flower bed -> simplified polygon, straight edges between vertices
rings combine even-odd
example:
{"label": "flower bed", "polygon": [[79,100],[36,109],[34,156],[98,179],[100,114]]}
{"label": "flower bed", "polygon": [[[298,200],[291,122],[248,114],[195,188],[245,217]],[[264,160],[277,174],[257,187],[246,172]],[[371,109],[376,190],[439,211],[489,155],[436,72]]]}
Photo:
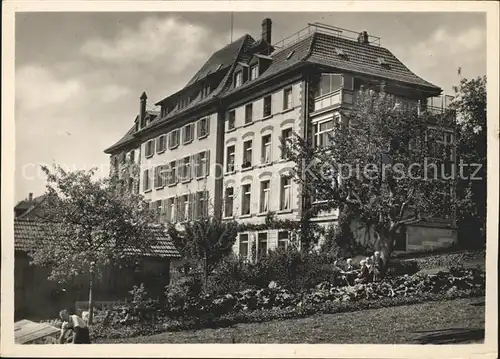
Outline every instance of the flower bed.
{"label": "flower bed", "polygon": [[295,293],[279,287],[255,290],[249,289],[239,292],[217,296],[207,295],[187,299],[182,306],[171,307],[162,311],[160,320],[155,323],[138,323],[131,325],[114,324],[107,327],[99,323],[92,327],[92,338],[113,338],[152,334],[161,332],[224,326],[247,322],[259,322],[271,320],[297,318],[319,313],[336,313],[411,304],[434,300],[441,300],[484,295],[485,275],[481,270],[475,269],[452,268],[449,272],[441,272],[435,275],[418,275],[388,278],[378,283],[358,284],[354,286],[338,287],[327,282],[319,284],[315,289]]}

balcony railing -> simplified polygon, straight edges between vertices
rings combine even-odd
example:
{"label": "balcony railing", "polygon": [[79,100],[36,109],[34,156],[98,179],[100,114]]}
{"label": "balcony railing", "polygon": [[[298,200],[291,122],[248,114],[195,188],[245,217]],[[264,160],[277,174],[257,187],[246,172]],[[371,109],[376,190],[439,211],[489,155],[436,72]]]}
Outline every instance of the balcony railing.
{"label": "balcony railing", "polygon": [[[353,40],[357,41],[359,34],[359,32],[354,31],[342,28],[320,23],[309,23],[308,26],[285,38],[281,40],[274,44],[275,52],[283,50],[297,42],[312,35],[312,34],[316,32],[326,34],[331,36]],[[368,35],[368,41],[370,45],[380,46],[380,37]]]}
{"label": "balcony railing", "polygon": [[319,96],[315,98],[314,103],[314,112],[319,111],[326,108],[338,106],[345,104],[354,104],[354,95],[353,91],[346,90],[341,88],[325,95]]}

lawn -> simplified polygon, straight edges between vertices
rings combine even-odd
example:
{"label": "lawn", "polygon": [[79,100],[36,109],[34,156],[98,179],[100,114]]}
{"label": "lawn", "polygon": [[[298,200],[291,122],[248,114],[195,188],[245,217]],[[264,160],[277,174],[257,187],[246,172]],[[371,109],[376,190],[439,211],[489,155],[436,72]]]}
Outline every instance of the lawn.
{"label": "lawn", "polygon": [[349,313],[316,315],[307,318],[260,323],[238,324],[228,328],[210,329],[165,333],[144,337],[110,340],[106,343],[274,343],[321,343],[344,344],[446,344],[483,342],[484,334],[484,298],[468,298],[439,302],[434,302],[389,308],[375,309]]}

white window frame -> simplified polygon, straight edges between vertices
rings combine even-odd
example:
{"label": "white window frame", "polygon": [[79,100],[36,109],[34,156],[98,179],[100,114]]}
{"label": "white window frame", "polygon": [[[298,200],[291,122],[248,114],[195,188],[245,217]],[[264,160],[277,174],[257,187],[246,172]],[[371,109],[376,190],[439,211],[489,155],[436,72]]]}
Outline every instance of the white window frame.
{"label": "white window frame", "polygon": [[249,69],[249,79],[250,81],[256,79],[259,75],[259,70],[258,64],[253,64],[255,65],[251,65]]}
{"label": "white window frame", "polygon": [[[262,144],[261,149],[261,163],[264,164],[268,164],[272,163],[272,134],[262,135],[261,140]],[[268,138],[268,142],[264,142],[267,140]]]}
{"label": "white window frame", "polygon": [[[209,130],[209,117],[206,117],[202,118],[198,121],[197,126],[200,129],[196,132],[198,132],[198,139],[200,139],[204,138],[208,136],[210,131]],[[205,131],[203,134],[202,131],[203,127],[202,126],[203,122],[205,125]]]}
{"label": "white window frame", "polygon": [[[263,98],[263,117],[266,118],[272,116],[273,112],[272,107],[272,95],[268,95]],[[270,113],[266,114],[266,100],[269,99],[269,112]]]}
{"label": "white window frame", "polygon": [[143,171],[143,191],[146,192],[150,191],[151,189],[150,170],[151,169],[147,169]]}
{"label": "white window frame", "polygon": [[156,153],[159,154],[165,152],[166,148],[166,135],[161,135],[157,138],[156,149]]}
{"label": "white window frame", "polygon": [[244,71],[240,70],[235,73],[235,83],[234,81],[235,88],[242,86],[243,82],[243,72]]}
{"label": "white window frame", "polygon": [[[229,186],[225,188],[224,197],[225,204],[224,207],[224,213],[226,218],[233,217],[234,215],[234,201],[235,197],[234,188],[233,186]],[[230,203],[231,205],[230,207],[231,213],[228,213],[229,206],[228,204]],[[227,191],[231,188],[232,192],[231,194]],[[230,198],[231,202],[229,202]]]}
{"label": "white window frame", "polygon": [[289,110],[293,108],[293,89],[291,86],[286,88],[283,91],[283,110]]}
{"label": "white window frame", "polygon": [[[259,205],[260,213],[265,213],[269,212],[270,208],[269,209],[270,201],[270,197],[271,181],[269,180],[264,180],[260,182],[261,186],[260,191],[261,189],[260,198],[260,203]],[[267,182],[267,187],[264,187],[264,183],[265,185]]]}
{"label": "white window frame", "polygon": [[[281,131],[281,139],[286,141],[283,142],[287,143],[287,140],[293,138],[293,127],[286,127],[288,128],[283,128]],[[282,147],[281,155],[281,159],[285,160],[288,158],[286,158],[284,149]],[[285,137],[285,132],[287,132],[290,131],[290,136]]]}
{"label": "white window frame", "polygon": [[228,122],[227,128],[228,130],[232,130],[236,128],[236,114],[235,110],[231,110],[227,112],[227,124]]}
{"label": "white window frame", "polygon": [[[249,258],[250,252],[250,237],[248,233],[240,233],[238,239],[238,252],[239,256],[246,260]],[[246,244],[246,256],[243,256],[241,252],[242,244]],[[242,237],[244,237],[246,238],[244,241]]]}
{"label": "white window frame", "polygon": [[[243,142],[243,158],[242,169],[252,168],[253,164],[253,139],[248,139]],[[249,159],[250,163],[249,165],[244,165],[248,162],[245,161]],[[250,143],[250,146],[247,146],[248,143]]]}
{"label": "white window frame", "polygon": [[[280,178],[280,210],[291,210],[292,208],[291,201],[292,203],[292,180],[290,176],[286,175]],[[286,206],[286,203],[288,199],[288,206]]]}
{"label": "white window frame", "polygon": [[176,130],[172,130],[169,134],[169,142],[168,140],[169,149],[173,149],[179,146],[179,140],[180,134],[179,129],[174,129]]}
{"label": "white window frame", "polygon": [[152,140],[148,140],[145,145],[145,156],[146,158],[150,158],[153,157],[154,153],[154,139],[150,139]]}
{"label": "white window frame", "polygon": [[[334,116],[313,123],[314,137],[314,147],[316,148],[321,147],[325,147],[325,143],[319,143],[323,135],[326,135],[325,139],[329,139],[327,134],[333,132],[335,128],[335,123],[336,121],[340,121],[340,116],[338,115],[332,115]],[[331,128],[329,128],[325,130],[321,130],[321,125],[329,123],[330,121],[331,123]]]}
{"label": "white window frame", "polygon": [[[256,247],[257,257],[259,257],[263,255],[266,256],[269,250],[269,237],[268,232],[258,232],[257,235],[257,239],[256,243],[257,245]],[[265,235],[265,239],[266,247],[265,253],[261,253],[261,243],[264,242],[261,237],[261,236]]]}
{"label": "white window frame", "polygon": [[[290,231],[286,231],[278,231],[277,240],[277,248],[282,248],[286,249],[289,246],[290,242]],[[287,233],[286,238],[280,238],[282,233]],[[281,245],[281,243],[284,243],[284,245]]]}
{"label": "white window frame", "polygon": [[[248,103],[250,104],[245,105],[245,124],[249,124],[253,122],[253,103]],[[250,111],[250,116],[248,118],[248,114]],[[249,112],[248,110],[249,108],[250,110]]]}
{"label": "white window frame", "polygon": [[[241,186],[242,191],[241,214],[243,216],[250,215],[251,213],[251,200],[252,184],[250,183],[246,183]],[[244,213],[245,209],[246,199],[248,196],[248,213]],[[246,186],[247,187],[249,188],[247,190]]]}
{"label": "white window frame", "polygon": [[[226,147],[226,155],[227,159],[226,168],[226,173],[231,173],[235,171],[236,150],[236,145],[234,144],[232,144]],[[231,148],[232,148],[232,152],[229,152]],[[232,162],[231,160],[232,158]]]}
{"label": "white window frame", "polygon": [[[192,142],[194,139],[194,123],[192,123],[185,125],[183,128],[183,144],[187,144]],[[190,135],[190,138],[187,138],[188,130],[189,128],[190,132],[189,130]]]}

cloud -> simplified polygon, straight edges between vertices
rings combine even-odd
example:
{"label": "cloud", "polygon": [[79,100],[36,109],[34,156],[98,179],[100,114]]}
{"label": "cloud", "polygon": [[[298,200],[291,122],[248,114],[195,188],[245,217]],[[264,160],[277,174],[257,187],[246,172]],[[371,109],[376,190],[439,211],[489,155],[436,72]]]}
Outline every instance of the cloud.
{"label": "cloud", "polygon": [[460,57],[470,56],[476,50],[479,54],[484,53],[486,45],[486,33],[484,28],[474,27],[462,30],[459,34],[443,28],[439,28],[428,38],[416,44],[411,50],[411,55],[421,59],[423,67],[428,68],[434,67],[440,64],[450,63],[445,59],[456,59]]}
{"label": "cloud", "polygon": [[131,91],[130,89],[123,86],[119,86],[114,84],[109,85],[105,86],[98,90],[98,97],[101,102],[110,103],[108,102],[113,102],[124,96],[129,94]]}
{"label": "cloud", "polygon": [[79,79],[72,78],[62,79],[58,79],[54,73],[45,68],[34,65],[27,65],[18,68],[15,75],[16,95],[16,104],[25,109],[30,110],[34,110],[45,107],[50,106],[63,104],[73,98],[79,95],[86,90],[83,84]]}
{"label": "cloud", "polygon": [[143,64],[164,58],[164,67],[173,67],[176,71],[180,71],[192,61],[203,55],[199,51],[205,43],[210,42],[210,31],[196,24],[190,24],[178,17],[161,18],[157,17],[149,17],[139,23],[137,28],[126,28],[119,32],[115,37],[110,39],[96,38],[87,40],[81,47],[81,52],[88,57],[106,62],[117,63],[129,62]]}

